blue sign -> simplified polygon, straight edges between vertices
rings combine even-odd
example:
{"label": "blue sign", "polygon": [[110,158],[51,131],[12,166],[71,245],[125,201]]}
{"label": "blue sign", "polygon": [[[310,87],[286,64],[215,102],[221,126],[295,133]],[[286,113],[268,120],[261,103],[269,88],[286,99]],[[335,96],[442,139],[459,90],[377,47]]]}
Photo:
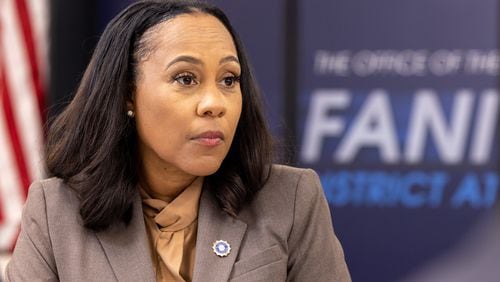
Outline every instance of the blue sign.
{"label": "blue sign", "polygon": [[463,1],[426,1],[404,2],[388,0],[369,2],[300,0],[299,93],[297,100],[297,123],[300,140],[299,162],[301,166],[314,168],[319,174],[332,211],[335,229],[343,244],[348,264],[355,281],[392,281],[405,278],[439,255],[453,248],[478,218],[493,207],[499,198],[498,149],[498,108],[499,102],[498,81],[500,54],[496,40],[497,26],[496,1],[485,1],[480,4]]}

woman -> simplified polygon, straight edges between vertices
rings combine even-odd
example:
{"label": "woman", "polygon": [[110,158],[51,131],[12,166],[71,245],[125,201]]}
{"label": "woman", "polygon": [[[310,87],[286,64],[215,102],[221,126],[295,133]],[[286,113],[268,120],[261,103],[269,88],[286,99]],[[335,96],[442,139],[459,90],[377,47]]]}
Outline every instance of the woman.
{"label": "woman", "polygon": [[7,280],[120,281],[286,281],[350,281],[341,247],[332,230],[330,215],[317,175],[312,171],[270,164],[270,138],[261,111],[260,100],[243,47],[226,17],[220,10],[205,3],[178,1],[143,1],[132,5],[111,21],[99,42],[74,99],[53,124],[48,136],[47,167],[53,178],[33,183],[23,215],[21,232],[11,261],[7,268]]}

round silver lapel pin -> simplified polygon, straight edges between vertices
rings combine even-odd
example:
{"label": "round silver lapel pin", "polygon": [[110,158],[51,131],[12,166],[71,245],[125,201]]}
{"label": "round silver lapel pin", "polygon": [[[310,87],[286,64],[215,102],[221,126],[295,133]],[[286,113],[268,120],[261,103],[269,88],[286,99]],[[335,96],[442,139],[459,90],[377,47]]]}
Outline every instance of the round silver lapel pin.
{"label": "round silver lapel pin", "polygon": [[215,254],[220,257],[225,257],[229,255],[231,250],[230,244],[227,242],[223,240],[218,240],[213,244],[212,248]]}

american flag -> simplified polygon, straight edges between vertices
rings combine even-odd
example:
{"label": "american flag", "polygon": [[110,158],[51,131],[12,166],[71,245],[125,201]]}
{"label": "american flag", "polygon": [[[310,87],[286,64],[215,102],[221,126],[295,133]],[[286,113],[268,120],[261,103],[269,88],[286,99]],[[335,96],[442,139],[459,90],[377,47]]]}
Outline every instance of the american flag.
{"label": "american flag", "polygon": [[41,150],[43,141],[44,105],[45,81],[47,81],[48,33],[48,0],[0,0],[0,252],[8,251],[12,248],[17,238],[22,209],[30,182],[43,177],[43,168]]}

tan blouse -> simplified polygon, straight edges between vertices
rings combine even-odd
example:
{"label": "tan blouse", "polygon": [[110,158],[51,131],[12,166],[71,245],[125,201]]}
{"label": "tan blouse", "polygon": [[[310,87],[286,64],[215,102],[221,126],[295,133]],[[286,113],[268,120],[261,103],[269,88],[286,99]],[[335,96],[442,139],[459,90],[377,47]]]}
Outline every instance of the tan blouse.
{"label": "tan blouse", "polygon": [[143,206],[144,216],[148,233],[153,263],[155,269],[157,281],[191,281],[193,274],[196,240],[198,210],[203,181],[203,177],[199,177],[189,186],[176,197],[173,199],[156,199],[151,197],[144,189],[140,188]]}

